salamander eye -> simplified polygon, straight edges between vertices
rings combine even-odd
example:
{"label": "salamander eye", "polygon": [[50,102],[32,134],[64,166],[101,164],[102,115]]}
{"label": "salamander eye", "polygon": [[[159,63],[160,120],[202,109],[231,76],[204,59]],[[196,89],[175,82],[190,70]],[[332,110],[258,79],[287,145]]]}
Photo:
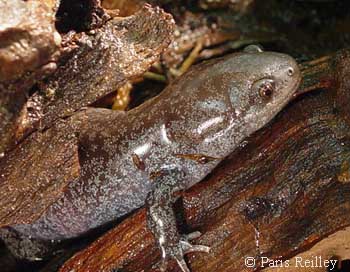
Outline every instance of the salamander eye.
{"label": "salamander eye", "polygon": [[274,93],[275,87],[273,81],[266,81],[262,83],[259,88],[259,95],[263,98],[268,98],[272,97],[273,93]]}
{"label": "salamander eye", "polygon": [[254,82],[251,88],[252,92],[252,94],[257,95],[265,100],[268,100],[272,98],[274,94],[276,89],[276,85],[274,80],[270,78],[263,78]]}

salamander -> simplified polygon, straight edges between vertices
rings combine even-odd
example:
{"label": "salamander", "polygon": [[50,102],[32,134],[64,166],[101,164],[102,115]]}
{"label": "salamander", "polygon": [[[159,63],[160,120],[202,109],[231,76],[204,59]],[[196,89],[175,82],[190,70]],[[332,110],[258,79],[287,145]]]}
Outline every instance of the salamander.
{"label": "salamander", "polygon": [[178,192],[186,189],[199,182],[215,168],[222,160],[236,149],[244,139],[264,126],[291,100],[297,89],[301,79],[301,74],[295,60],[288,55],[274,52],[265,52],[256,46],[249,46],[244,51],[197,65],[170,84],[166,88],[160,95],[125,113],[104,109],[88,108],[77,113],[65,121],[78,124],[79,136],[79,160],[81,168],[79,180],[70,183],[57,200],[45,210],[38,219],[29,224],[17,224],[10,227],[23,235],[43,240],[62,240],[79,236],[106,223],[114,220],[144,205],[148,206],[148,226],[155,236],[161,251],[163,272],[169,259],[175,259],[184,272],[190,271],[184,259],[184,253],[199,251],[209,252],[209,247],[201,245],[191,245],[190,240],[199,236],[199,232],[183,235],[178,234],[172,205],[179,196]]}

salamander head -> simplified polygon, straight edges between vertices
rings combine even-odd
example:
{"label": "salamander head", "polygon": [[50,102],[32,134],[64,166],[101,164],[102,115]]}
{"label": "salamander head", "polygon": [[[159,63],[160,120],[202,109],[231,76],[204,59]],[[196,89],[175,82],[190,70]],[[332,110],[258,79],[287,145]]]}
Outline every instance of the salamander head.
{"label": "salamander head", "polygon": [[247,134],[252,133],[266,124],[291,100],[297,89],[301,80],[301,74],[296,61],[291,57],[282,53],[254,51],[250,50],[238,55],[236,60],[240,65],[236,68],[231,68],[233,73],[245,75],[236,83],[230,94],[232,107],[246,129]]}

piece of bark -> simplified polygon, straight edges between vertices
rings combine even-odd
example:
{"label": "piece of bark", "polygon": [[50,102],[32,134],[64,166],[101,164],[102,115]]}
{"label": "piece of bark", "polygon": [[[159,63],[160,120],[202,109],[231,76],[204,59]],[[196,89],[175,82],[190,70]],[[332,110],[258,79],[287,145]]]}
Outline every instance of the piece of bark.
{"label": "piece of bark", "polygon": [[66,64],[58,68],[54,75],[29,99],[23,110],[19,119],[16,135],[18,141],[28,134],[38,128],[42,129],[50,127],[56,120],[69,116],[81,108],[87,106],[123,86],[127,81],[140,76],[156,61],[171,41],[174,24],[172,16],[159,9],[146,5],[137,14],[124,18],[115,18],[107,22],[102,28],[93,30],[86,34],[82,32],[78,42],[79,48],[67,62]]}
{"label": "piece of bark", "polygon": [[[349,110],[342,110],[342,104],[349,104],[349,89],[340,90],[350,74],[348,70],[350,59],[345,51],[333,61],[335,70],[344,67],[340,77],[333,78],[333,90],[319,91],[301,96],[276,117],[273,122],[246,140],[241,147],[222,163],[202,182],[196,185],[183,195],[183,202],[185,210],[186,232],[199,229],[204,235],[193,243],[211,246],[210,254],[199,253],[187,255],[191,271],[254,271],[244,265],[244,258],[249,256],[255,258],[258,266],[261,255],[271,258],[287,259],[305,250],[331,233],[350,225],[349,213],[350,209],[350,124],[344,116],[349,116]],[[78,253],[61,268],[60,272],[77,271],[110,271],[118,268],[122,271],[159,271],[156,267],[160,256],[154,240],[146,225],[145,209],[141,209],[82,251]],[[174,263],[169,267],[169,271],[180,271]]]}

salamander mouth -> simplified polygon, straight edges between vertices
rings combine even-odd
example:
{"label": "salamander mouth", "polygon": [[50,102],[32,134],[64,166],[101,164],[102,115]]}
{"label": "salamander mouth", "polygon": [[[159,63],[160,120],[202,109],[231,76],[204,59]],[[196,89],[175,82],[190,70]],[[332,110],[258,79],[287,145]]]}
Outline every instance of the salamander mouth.
{"label": "salamander mouth", "polygon": [[290,88],[288,92],[289,93],[284,95],[288,96],[288,99],[284,99],[284,101],[282,103],[284,106],[292,101],[301,94],[298,91],[299,87],[301,82],[302,82],[302,77],[299,77],[293,84]]}

